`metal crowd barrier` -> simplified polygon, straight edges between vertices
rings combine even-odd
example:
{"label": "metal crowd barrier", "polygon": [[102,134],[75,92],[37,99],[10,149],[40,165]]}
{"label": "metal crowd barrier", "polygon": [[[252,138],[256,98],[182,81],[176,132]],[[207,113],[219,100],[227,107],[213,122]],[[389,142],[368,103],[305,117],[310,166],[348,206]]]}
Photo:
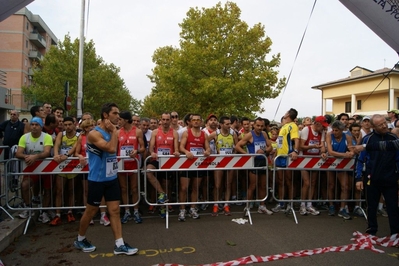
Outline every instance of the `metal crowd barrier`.
{"label": "metal crowd barrier", "polygon": [[[169,228],[169,206],[190,205],[194,204],[198,206],[201,205],[225,204],[223,203],[232,204],[243,203],[247,205],[252,202],[258,202],[265,201],[268,196],[268,172],[267,157],[262,154],[233,154],[229,155],[210,155],[209,157],[199,156],[189,159],[185,156],[176,157],[172,156],[159,156],[159,169],[148,169],[147,164],[153,158],[147,157],[144,164],[144,187],[145,191],[153,188],[147,179],[147,173],[152,172],[156,175],[160,173],[167,174],[171,174],[164,184],[165,189],[172,187],[172,190],[167,193],[170,200],[163,204],[157,203],[156,198],[158,191],[155,191],[155,198],[150,198],[149,193],[145,193],[145,201],[149,206],[166,207],[166,228]],[[255,199],[243,199],[227,200],[211,199],[209,191],[211,180],[210,176],[217,170],[223,170],[227,171],[231,170],[236,171],[236,177],[238,180],[238,171],[253,170],[263,171],[266,178],[266,185],[265,192],[266,196],[263,198],[257,198],[258,184],[254,193]],[[198,198],[195,202],[188,200],[184,202],[179,202],[179,177],[181,173],[187,171],[207,171],[207,175],[202,178],[202,182],[207,184],[203,190],[206,189],[206,192],[197,191],[197,195],[202,195],[202,199]],[[266,165],[261,167],[254,167],[254,158],[260,156],[264,157]],[[250,224],[252,225],[252,220],[249,208],[247,208],[246,213],[249,219]],[[247,187],[249,183],[248,171],[246,171],[247,174],[245,178],[246,186],[242,187]],[[189,191],[186,198],[190,198]]]}
{"label": "metal crowd barrier", "polygon": [[[71,157],[60,163],[58,163],[51,158],[36,161],[31,165],[27,165],[24,160],[16,159],[11,159],[7,161],[5,165],[6,189],[7,191],[14,188],[13,180],[19,180],[18,187],[20,187],[23,181],[23,176],[38,176],[39,181],[37,182],[38,189],[40,196],[40,203],[35,206],[13,206],[9,204],[11,200],[8,192],[5,195],[8,209],[19,211],[29,211],[29,215],[25,226],[24,233],[25,234],[32,218],[34,211],[62,210],[79,209],[85,209],[84,204],[76,205],[77,200],[76,197],[75,186],[79,187],[79,185],[75,184],[75,177],[71,178],[73,181],[73,190],[72,195],[67,195],[73,197],[75,204],[72,206],[64,206],[64,198],[65,194],[63,185],[61,189],[62,193],[62,204],[60,207],[56,207],[54,202],[56,178],[69,178],[67,177],[59,177],[58,174],[87,174],[89,170],[88,165],[84,166],[84,167],[80,165],[78,157]],[[43,206],[43,188],[44,190],[43,182],[47,178],[50,182],[49,201],[49,206]],[[132,158],[124,156],[122,157],[118,157],[118,173],[125,173],[136,172],[139,170],[124,170],[124,160]],[[28,178],[29,197],[31,200],[32,189],[32,185]],[[81,189],[84,194],[84,182],[82,182]],[[15,165],[19,165],[12,171],[10,171],[11,168],[15,168]],[[126,206],[131,206],[129,205],[121,205],[121,207]],[[137,202],[132,205],[136,205],[139,203]],[[83,202],[83,193],[82,195],[82,204]],[[99,206],[103,208],[107,206]]]}
{"label": "metal crowd barrier", "polygon": [[[10,151],[9,146],[0,146],[0,210],[1,210],[8,216],[12,219],[14,219],[12,215],[8,212],[4,206],[7,206],[7,201],[6,197],[8,193],[14,193],[13,189],[9,191],[7,184],[7,178],[6,164],[8,160],[4,160],[4,154],[6,153],[10,153]],[[3,203],[3,199],[5,200],[4,205]],[[0,214],[1,216],[1,211]]]}
{"label": "metal crowd barrier", "polygon": [[[291,157],[284,155],[279,155],[274,160],[272,193],[272,197],[275,201],[290,204],[292,213],[296,224],[298,224],[298,220],[294,208],[294,203],[309,202],[315,203],[336,202],[355,202],[364,203],[365,199],[360,198],[356,199],[354,197],[356,190],[354,182],[354,175],[356,166],[356,162],[355,158],[344,158],[328,157],[324,160],[321,156],[298,156],[297,160],[292,160]],[[302,195],[302,176],[300,171],[318,171],[316,190],[318,191],[314,191],[313,199],[297,199],[294,188],[294,184],[298,185],[299,183],[301,190],[296,194]],[[292,184],[294,192],[293,198],[286,198],[281,199],[276,196],[277,188],[277,181],[276,176],[278,171],[283,171],[285,176],[286,171],[292,171]],[[338,184],[337,172],[348,172],[348,188],[352,193],[347,194],[351,197],[347,199],[341,199],[337,198],[338,192],[340,188]],[[323,198],[321,192],[323,189],[327,189],[326,195],[328,195],[328,177],[323,175],[334,174],[335,181],[334,192],[335,198],[331,199],[325,196]],[[276,167],[276,161],[280,158],[286,158],[286,167]],[[366,220],[367,216],[363,208],[359,206]],[[284,190],[286,189],[284,177],[283,176]],[[325,187],[322,185],[325,180]],[[300,182],[297,180],[299,175]]]}

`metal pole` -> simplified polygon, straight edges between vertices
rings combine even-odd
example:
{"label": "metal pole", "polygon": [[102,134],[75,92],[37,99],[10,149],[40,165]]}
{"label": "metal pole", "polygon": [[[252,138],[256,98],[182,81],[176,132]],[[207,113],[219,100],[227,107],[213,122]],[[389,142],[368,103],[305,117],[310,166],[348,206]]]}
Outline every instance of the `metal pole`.
{"label": "metal pole", "polygon": [[79,53],[79,57],[78,78],[78,83],[77,104],[77,116],[79,119],[82,115],[83,87],[83,62],[84,44],[85,40],[84,35],[85,12],[85,1],[87,0],[82,0],[81,3],[81,15],[80,34]]}

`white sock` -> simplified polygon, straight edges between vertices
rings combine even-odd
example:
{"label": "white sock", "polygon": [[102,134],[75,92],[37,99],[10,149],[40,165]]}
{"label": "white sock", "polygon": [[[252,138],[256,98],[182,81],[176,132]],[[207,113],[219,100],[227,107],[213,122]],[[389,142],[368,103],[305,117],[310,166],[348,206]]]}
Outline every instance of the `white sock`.
{"label": "white sock", "polygon": [[123,245],[124,245],[124,243],[123,238],[118,238],[120,239],[116,239],[115,242],[116,246],[119,247]]}
{"label": "white sock", "polygon": [[78,241],[82,241],[87,237],[83,236],[80,236],[78,233]]}
{"label": "white sock", "polygon": [[101,217],[103,218],[106,214],[106,212],[101,212]]}

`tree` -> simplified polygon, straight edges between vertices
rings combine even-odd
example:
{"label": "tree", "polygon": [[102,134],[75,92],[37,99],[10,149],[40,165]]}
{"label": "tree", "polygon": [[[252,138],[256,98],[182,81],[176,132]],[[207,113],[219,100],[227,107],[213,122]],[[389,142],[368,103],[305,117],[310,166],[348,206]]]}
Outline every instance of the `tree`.
{"label": "tree", "polygon": [[280,54],[267,57],[270,52],[272,41],[265,34],[264,26],[257,24],[250,28],[240,17],[241,11],[235,3],[227,2],[223,8],[220,2],[215,7],[207,9],[192,8],[187,12],[187,16],[180,25],[180,48],[169,46],[158,48],[154,53],[152,59],[156,65],[148,77],[154,85],[150,94],[144,99],[143,113],[150,116],[166,111],[175,110],[181,113],[193,112],[205,115],[211,113],[219,115],[229,115],[233,114],[253,117],[255,113],[264,111],[260,105],[264,99],[277,97],[285,84],[285,78],[278,79],[278,73],[276,69],[280,64]]}
{"label": "tree", "polygon": [[[51,48],[42,61],[38,62],[34,68],[33,83],[31,86],[23,88],[23,93],[39,102],[48,102],[53,104],[53,106],[64,106],[64,85],[67,80],[70,84],[69,94],[72,100],[72,108],[69,114],[76,114],[76,107],[74,103],[77,99],[78,77],[79,45],[79,39],[75,39],[72,43],[70,36],[66,35],[64,41],[58,43],[57,46]],[[140,108],[141,102],[132,97],[123,80],[119,75],[120,69],[113,64],[106,64],[102,58],[96,55],[94,44],[92,40],[84,45],[84,52],[83,95],[83,112],[90,112],[98,117],[102,105],[106,102],[116,102],[121,110],[130,110],[134,112],[138,112]]]}

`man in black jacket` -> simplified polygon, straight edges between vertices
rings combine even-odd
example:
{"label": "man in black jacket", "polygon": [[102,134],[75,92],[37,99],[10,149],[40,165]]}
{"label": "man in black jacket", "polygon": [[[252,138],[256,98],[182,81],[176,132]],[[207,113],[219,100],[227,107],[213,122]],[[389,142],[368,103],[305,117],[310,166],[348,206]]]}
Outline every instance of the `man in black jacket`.
{"label": "man in black jacket", "polygon": [[[384,196],[387,208],[391,234],[399,233],[399,220],[398,197],[398,179],[399,175],[398,171],[399,155],[399,151],[395,150],[387,151],[368,150],[361,152],[357,162],[356,181],[356,188],[359,190],[366,188],[366,196],[368,216],[368,227],[366,232],[375,236],[378,230],[377,215],[377,208],[381,194]],[[379,141],[384,141],[397,140],[396,136],[388,131],[388,124],[384,117],[380,115],[374,115],[370,121],[375,131],[365,136],[362,143],[368,146],[378,145]],[[363,163],[366,167],[362,177]]]}
{"label": "man in black jacket", "polygon": [[[10,110],[10,120],[7,120],[0,124],[0,134],[4,137],[3,140],[3,145],[7,146],[11,148],[12,146],[17,145],[20,138],[24,133],[24,130],[25,124],[20,121],[19,118],[19,114],[16,110],[12,110],[11,112]],[[9,159],[9,150],[5,151],[4,152],[4,158],[5,160]]]}

